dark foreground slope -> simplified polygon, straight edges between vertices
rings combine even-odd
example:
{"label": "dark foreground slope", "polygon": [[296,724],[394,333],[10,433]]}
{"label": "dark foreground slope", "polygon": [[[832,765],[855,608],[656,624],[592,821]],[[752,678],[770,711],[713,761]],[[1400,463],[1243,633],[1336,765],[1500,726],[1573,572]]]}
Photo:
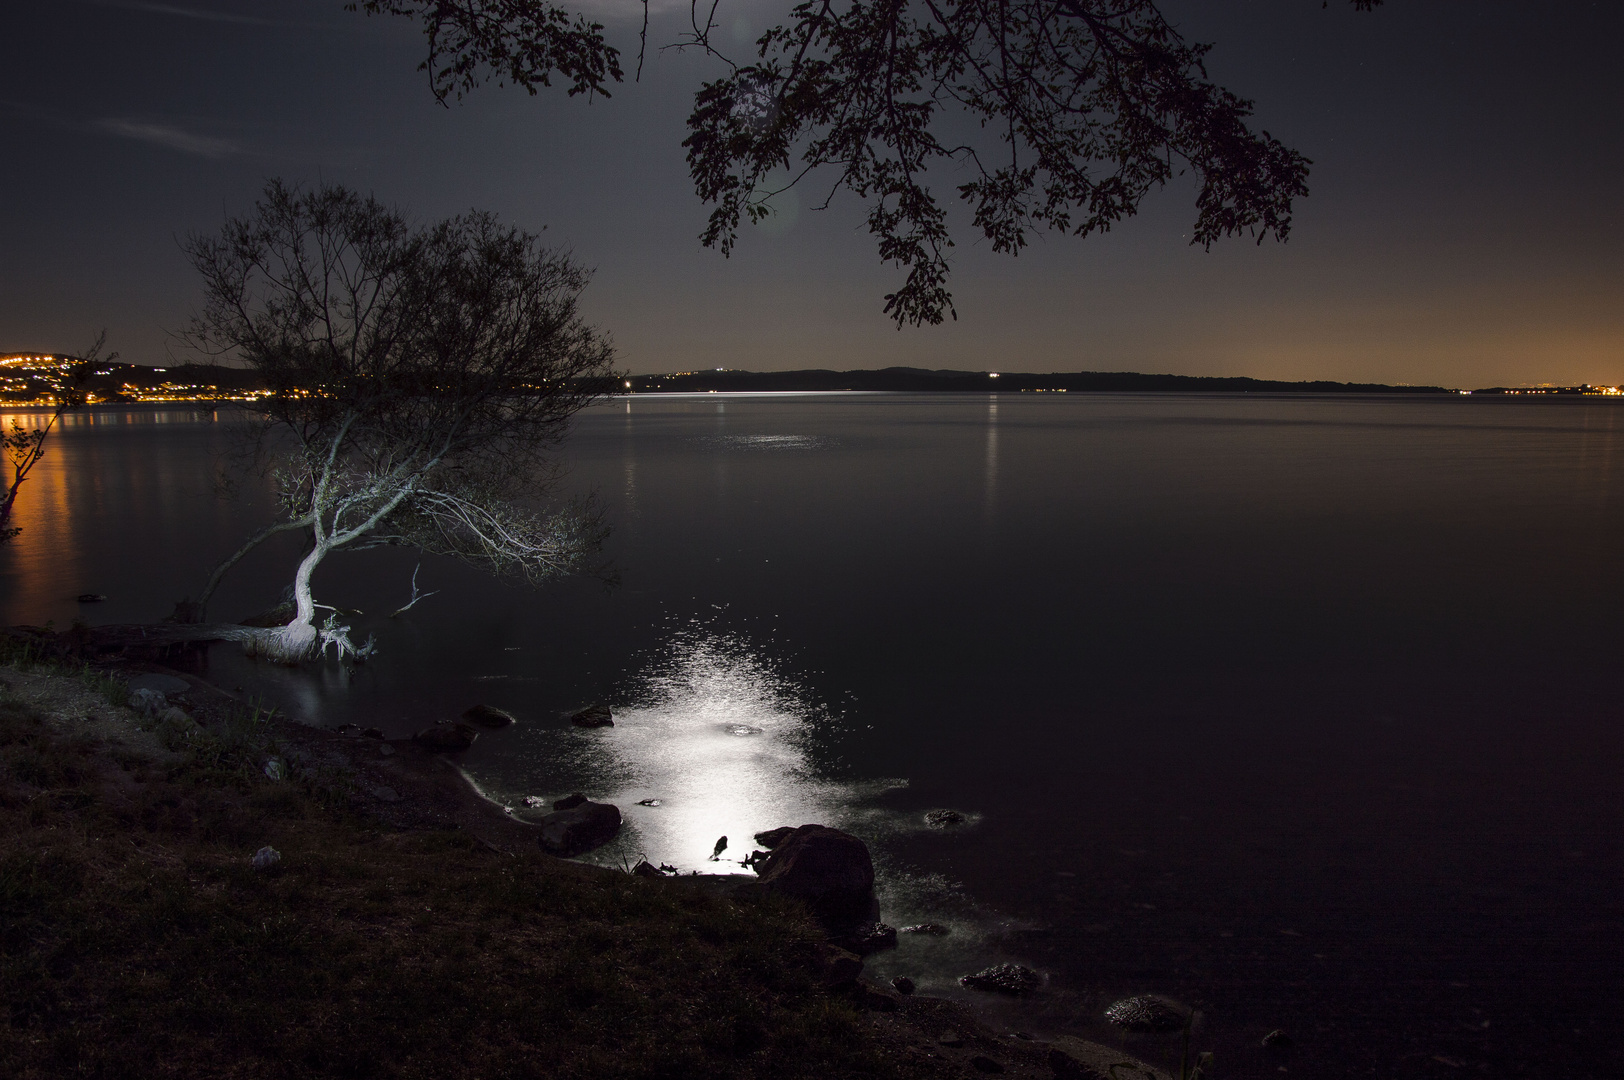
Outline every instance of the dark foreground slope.
{"label": "dark foreground slope", "polygon": [[[991,1034],[948,1002],[897,998],[863,985],[831,989],[826,946],[802,910],[769,899],[727,900],[681,880],[654,880],[554,859],[524,842],[519,822],[465,817],[435,794],[435,771],[454,774],[431,756],[396,772],[391,790],[342,765],[347,752],[331,733],[303,734],[196,686],[185,709],[145,718],[127,708],[124,683],[86,669],[43,668],[16,659],[0,669],[0,1077],[51,1077],[871,1077],[879,1080],[970,1075],[991,1065],[1009,1077],[1054,1077],[1053,1049]],[[285,781],[266,775],[267,761],[304,763]],[[378,741],[355,739],[375,756],[408,756],[410,743],[387,755]],[[259,869],[251,856],[268,846],[281,858]]]}

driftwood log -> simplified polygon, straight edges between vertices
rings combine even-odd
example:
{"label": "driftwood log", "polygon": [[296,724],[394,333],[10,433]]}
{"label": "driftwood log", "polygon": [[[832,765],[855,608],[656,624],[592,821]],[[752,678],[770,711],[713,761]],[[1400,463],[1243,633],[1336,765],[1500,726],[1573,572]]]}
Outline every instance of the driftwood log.
{"label": "driftwood log", "polygon": [[29,645],[43,656],[91,659],[119,655],[135,658],[149,658],[179,647],[221,641],[239,642],[250,655],[277,629],[230,623],[184,623],[162,622],[141,624],[80,625],[61,632],[35,626],[18,626],[4,630],[4,635],[16,642]]}

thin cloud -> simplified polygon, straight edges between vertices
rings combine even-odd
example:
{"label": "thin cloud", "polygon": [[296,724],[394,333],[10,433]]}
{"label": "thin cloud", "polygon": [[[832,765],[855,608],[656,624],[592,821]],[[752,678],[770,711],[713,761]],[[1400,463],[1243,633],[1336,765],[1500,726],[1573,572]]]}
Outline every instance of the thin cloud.
{"label": "thin cloud", "polygon": [[88,0],[96,6],[116,8],[155,14],[174,16],[209,22],[256,26],[274,27],[292,25],[283,21],[248,15],[244,15],[166,4],[142,2],[138,0]]}
{"label": "thin cloud", "polygon": [[96,126],[103,131],[125,138],[161,146],[184,153],[214,159],[218,159],[243,153],[243,149],[236,143],[226,140],[196,135],[168,125],[107,118],[97,122]]}

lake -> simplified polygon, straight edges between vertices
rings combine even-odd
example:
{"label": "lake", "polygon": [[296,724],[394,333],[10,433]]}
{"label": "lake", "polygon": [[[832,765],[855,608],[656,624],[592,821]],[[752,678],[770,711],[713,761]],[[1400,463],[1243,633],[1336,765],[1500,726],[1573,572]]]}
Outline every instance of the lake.
{"label": "lake", "polygon": [[[1202,1010],[1195,1042],[1217,1052],[1221,1074],[1624,1076],[1614,1008],[1624,949],[1624,753],[1618,671],[1624,640],[1624,411],[1601,399],[1195,395],[713,395],[625,398],[583,414],[566,445],[566,493],[595,492],[608,511],[619,587],[578,580],[530,591],[403,550],[334,555],[316,575],[317,600],[364,612],[350,621],[380,641],[379,658],[359,668],[270,669],[216,646],[206,674],[316,724],[373,723],[398,737],[482,700],[519,715],[518,726],[482,736],[463,764],[490,795],[508,802],[581,790],[622,805],[628,829],[598,856],[738,872],[753,831],[816,820],[859,832],[876,852],[887,922],[947,922],[954,930],[870,959],[873,975],[911,974],[925,992],[966,997],[955,977],[1004,959],[1041,969],[1048,984],[1028,1003],[983,1002],[994,1022],[1041,1036],[1070,1032],[1122,1040],[1099,1019],[1105,1004],[1132,993],[1166,992]],[[70,415],[18,502],[23,535],[0,553],[0,615],[7,623],[132,622],[160,617],[272,510],[265,479],[233,471],[231,415],[147,406]],[[210,604],[215,618],[242,618],[276,603],[299,551],[291,538],[245,560]],[[614,729],[574,730],[564,715],[599,700],[617,709]],[[931,829],[925,812],[955,808],[964,824]],[[1167,1055],[1165,1037],[1129,1039],[1144,1056]],[[424,599],[398,619],[417,566]],[[1260,1038],[1278,1027],[1294,1045],[1266,1052]]]}

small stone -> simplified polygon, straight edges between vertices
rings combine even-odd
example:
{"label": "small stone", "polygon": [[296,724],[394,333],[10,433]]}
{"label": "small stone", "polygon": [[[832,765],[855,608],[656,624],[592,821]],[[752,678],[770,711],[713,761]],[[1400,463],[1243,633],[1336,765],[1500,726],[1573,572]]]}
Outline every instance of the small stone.
{"label": "small stone", "polygon": [[272,759],[267,762],[263,768],[263,772],[266,777],[273,781],[282,781],[285,777],[285,768],[282,762],[277,759]]}
{"label": "small stone", "polygon": [[1112,1023],[1131,1031],[1168,1032],[1181,1030],[1189,1023],[1192,1014],[1187,1008],[1175,1001],[1160,995],[1140,995],[1116,1002],[1105,1011],[1105,1017]]}
{"label": "small stone", "polygon": [[613,726],[613,718],[611,709],[603,705],[591,705],[570,715],[569,721],[576,726],[590,728]]}
{"label": "small stone", "polygon": [[174,694],[183,696],[191,689],[191,685],[180,677],[159,673],[145,673],[130,678],[127,683],[131,691],[142,689],[149,689],[164,695]]}
{"label": "small stone", "polygon": [[477,733],[471,726],[460,723],[448,723],[442,722],[421,730],[413,736],[413,740],[428,749],[435,751],[456,752],[468,749],[477,737]]}
{"label": "small stone", "polygon": [[903,976],[899,976],[891,979],[891,984],[896,991],[905,996],[913,994],[916,988],[914,982],[909,977]]}
{"label": "small stone", "polygon": [[861,955],[866,955],[889,948],[895,948],[897,944],[897,931],[892,927],[883,923],[873,923],[860,926],[842,938],[840,944]]}
{"label": "small stone", "polygon": [[386,743],[379,746],[380,755],[385,757],[393,755],[396,751],[394,747]]}
{"label": "small stone", "polygon": [[662,805],[662,800],[655,798],[650,798],[637,801],[637,805],[648,807],[657,807]]}
{"label": "small stone", "polygon": [[958,811],[950,809],[937,809],[927,812],[924,819],[926,824],[933,828],[948,828],[961,825],[966,821],[965,815]]}
{"label": "small stone", "polygon": [[461,719],[483,727],[495,729],[506,727],[516,723],[515,718],[509,713],[501,709],[485,704],[476,704],[463,712]]}
{"label": "small stone", "polygon": [[944,925],[929,922],[901,927],[899,933],[917,934],[931,936],[944,936],[950,933],[950,928]]}
{"label": "small stone", "polygon": [[863,969],[863,958],[842,948],[832,945],[825,945],[821,947],[820,984],[826,989],[834,989],[849,985],[854,982]]}
{"label": "small stone", "polygon": [[530,795],[525,797],[523,801],[524,805],[529,808],[538,808],[545,805],[545,800],[539,796]]}
{"label": "small stone", "polygon": [[561,857],[572,857],[594,849],[614,839],[621,825],[621,816],[618,808],[611,804],[590,802],[583,797],[582,801],[568,809],[557,811],[541,819],[538,823],[541,827],[539,841],[542,848],[549,853]]}
{"label": "small stone", "polygon": [[394,789],[384,785],[375,785],[368,788],[369,793],[377,800],[390,803],[401,801],[402,796]]}
{"label": "small stone", "polygon": [[856,988],[853,1003],[865,1010],[875,1012],[895,1012],[900,1006],[899,997],[894,993],[869,985],[860,983]]}
{"label": "small stone", "polygon": [[983,1055],[977,1055],[970,1058],[970,1064],[975,1070],[983,1073],[996,1074],[1005,1072],[1004,1065],[991,1058]]}
{"label": "small stone", "polygon": [[980,972],[962,977],[959,982],[966,988],[1020,995],[1038,988],[1042,980],[1037,972],[1020,965],[1006,963],[984,969]]}
{"label": "small stone", "polygon": [[1262,1042],[1263,1047],[1282,1048],[1292,1045],[1292,1039],[1281,1029],[1276,1029],[1271,1031],[1263,1037]]}
{"label": "small stone", "polygon": [[582,793],[577,792],[556,800],[552,804],[553,811],[561,811],[572,809],[588,801],[586,796]]}
{"label": "small stone", "polygon": [[264,846],[254,854],[251,861],[254,868],[260,870],[265,870],[270,868],[280,861],[281,857],[280,853],[271,846]]}
{"label": "small stone", "polygon": [[364,737],[381,740],[385,737],[383,732],[380,728],[374,727],[369,727],[362,730],[360,734]]}

